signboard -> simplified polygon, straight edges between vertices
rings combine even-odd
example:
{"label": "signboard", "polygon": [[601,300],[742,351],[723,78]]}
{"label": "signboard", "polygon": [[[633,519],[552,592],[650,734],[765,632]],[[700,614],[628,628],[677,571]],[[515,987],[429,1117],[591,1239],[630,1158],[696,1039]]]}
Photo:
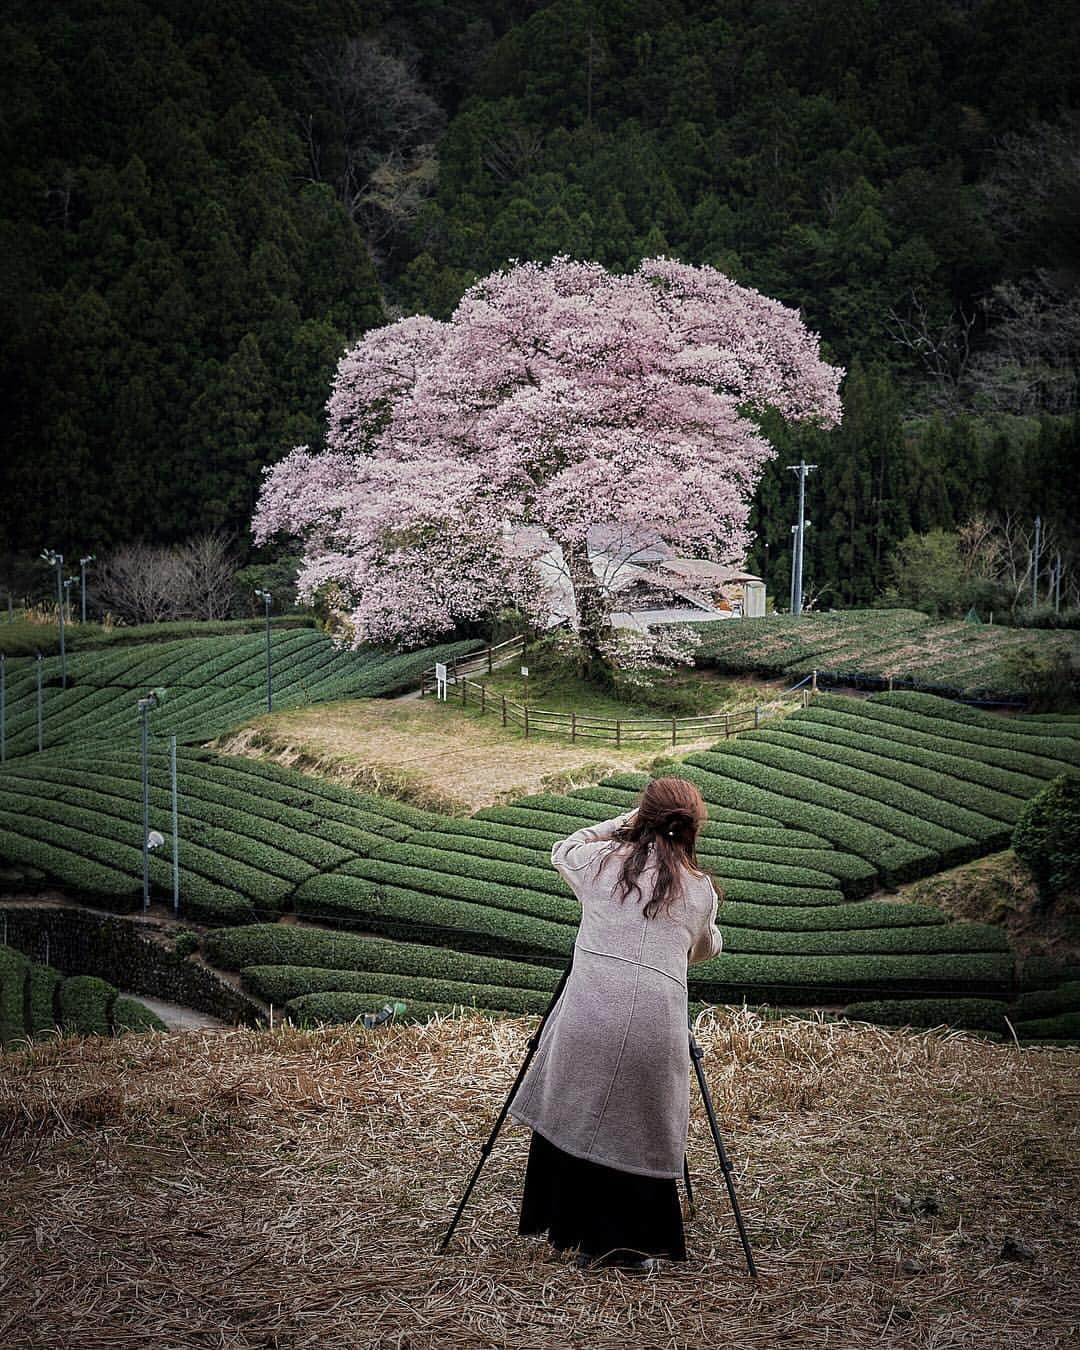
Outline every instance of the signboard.
{"label": "signboard", "polygon": [[447,683],[448,671],[446,663],[435,663],[436,693],[438,699],[446,700],[447,696]]}
{"label": "signboard", "polygon": [[523,665],[521,668],[521,675],[526,678],[527,678],[529,674],[529,670],[528,666]]}

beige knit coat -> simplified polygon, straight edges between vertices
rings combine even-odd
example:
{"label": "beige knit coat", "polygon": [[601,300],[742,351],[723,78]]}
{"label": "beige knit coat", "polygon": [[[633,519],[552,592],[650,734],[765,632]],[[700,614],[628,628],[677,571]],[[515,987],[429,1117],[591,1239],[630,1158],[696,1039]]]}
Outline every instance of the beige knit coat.
{"label": "beige knit coat", "polygon": [[584,828],[552,847],[552,863],[580,899],[582,912],[569,979],[543,1031],[533,1060],[508,1113],[571,1155],[628,1172],[659,1178],[675,1178],[682,1174],[689,1120],[689,1049],[687,1015],[687,965],[720,954],[723,938],[715,925],[718,898],[709,878],[686,873],[683,900],[649,920],[641,911],[652,892],[657,870],[651,861],[640,875],[641,898],[632,893],[622,904],[612,895],[625,847],[611,841],[614,831],[628,819],[630,813]]}

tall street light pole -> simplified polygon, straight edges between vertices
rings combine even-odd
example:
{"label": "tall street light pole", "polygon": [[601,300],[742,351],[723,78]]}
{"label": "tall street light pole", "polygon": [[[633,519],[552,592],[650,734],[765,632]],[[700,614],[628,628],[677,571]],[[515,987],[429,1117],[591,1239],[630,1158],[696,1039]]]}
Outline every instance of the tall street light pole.
{"label": "tall street light pole", "polygon": [[270,609],[272,595],[268,590],[256,589],[254,594],[264,601],[265,609],[266,674],[267,711],[272,712],[271,658]]}
{"label": "tall street light pole", "polygon": [[149,907],[149,855],[150,847],[148,773],[148,723],[149,713],[160,705],[164,694],[164,690],[153,690],[146,697],[139,699],[137,705],[141,720],[142,798],[143,896],[143,910],[145,914]]}
{"label": "tall street light pole", "polygon": [[815,470],[818,466],[801,461],[797,466],[786,466],[799,476],[799,494],[798,517],[794,570],[794,594],[792,612],[799,615],[802,610],[803,563],[805,524],[805,481],[808,473]]}
{"label": "tall street light pole", "polygon": [[95,560],[95,555],[90,554],[80,558],[80,577],[81,599],[81,621],[85,626],[86,620],[86,568],[87,564]]}
{"label": "tall street light pole", "polygon": [[1037,598],[1039,567],[1041,548],[1041,516],[1035,516],[1035,532],[1033,554],[1033,581],[1032,604],[1033,608],[1037,606]]}
{"label": "tall street light pole", "polygon": [[39,555],[46,561],[56,567],[60,646],[62,687],[66,689],[66,663],[64,599],[62,571],[63,555],[47,548]]}

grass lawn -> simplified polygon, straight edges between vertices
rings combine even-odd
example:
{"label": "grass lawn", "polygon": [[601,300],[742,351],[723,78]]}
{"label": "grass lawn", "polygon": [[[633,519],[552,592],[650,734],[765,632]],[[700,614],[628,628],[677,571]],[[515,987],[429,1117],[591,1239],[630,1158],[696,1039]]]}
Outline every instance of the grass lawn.
{"label": "grass lawn", "polygon": [[[540,790],[559,791],[596,782],[613,772],[649,769],[658,758],[676,757],[712,746],[718,738],[714,727],[699,738],[680,741],[673,755],[668,736],[636,741],[617,749],[613,739],[571,743],[570,735],[524,734],[520,726],[502,726],[498,715],[470,705],[463,708],[452,694],[445,704],[428,698],[350,700],[262,716],[213,743],[227,753],[271,758],[284,764],[452,814],[465,814]],[[529,706],[608,717],[657,716],[656,709],[643,701],[629,704],[588,688],[568,676],[529,677]],[[778,698],[776,686],[720,679],[712,672],[689,672],[671,677],[700,696],[701,712],[743,711],[757,703],[777,715],[797,708],[797,697]],[[482,679],[491,692],[516,699],[523,697],[525,680],[516,672],[498,671]]]}

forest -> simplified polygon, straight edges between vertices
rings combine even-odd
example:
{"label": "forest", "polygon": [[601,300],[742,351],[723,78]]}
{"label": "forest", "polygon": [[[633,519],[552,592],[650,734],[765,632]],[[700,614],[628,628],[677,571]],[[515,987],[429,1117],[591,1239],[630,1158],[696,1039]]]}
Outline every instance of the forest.
{"label": "forest", "polygon": [[751,519],[758,539],[748,560],[782,605],[787,593],[797,482],[787,467],[802,457],[818,466],[807,482],[807,595],[814,605],[853,606],[888,598],[919,537],[956,559],[979,533],[1020,556],[1038,514],[1048,555],[1064,559],[1063,603],[1075,603],[1080,562],[1073,525],[1080,511],[1080,31],[1065,0],[820,0],[545,0],[541,2],[207,0],[15,0],[1,25],[0,152],[5,171],[0,382],[5,409],[0,477],[0,583],[48,593],[40,549],[103,554],[126,543],[177,544],[207,530],[232,535],[239,563],[271,562],[251,545],[249,523],[264,469],[299,444],[321,445],[329,383],[341,352],[369,329],[409,313],[447,317],[470,282],[512,259],[591,258],[618,272],[656,254],[711,266],[801,311],[828,359],[845,366],[843,425],[827,433],[763,419],[778,454],[759,483]]}

